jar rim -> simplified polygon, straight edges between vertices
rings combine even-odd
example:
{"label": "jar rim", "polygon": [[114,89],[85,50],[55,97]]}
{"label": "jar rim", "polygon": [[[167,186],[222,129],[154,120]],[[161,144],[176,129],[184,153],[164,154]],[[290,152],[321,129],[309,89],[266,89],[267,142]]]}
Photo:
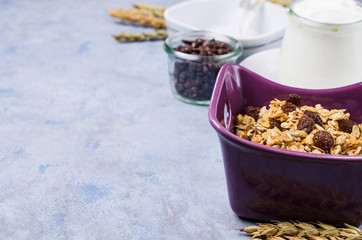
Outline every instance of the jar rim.
{"label": "jar rim", "polygon": [[[234,57],[238,57],[242,54],[243,50],[243,45],[236,39],[232,37],[224,35],[206,31],[187,31],[185,32],[179,32],[172,34],[165,39],[164,44],[164,48],[167,53],[172,56],[178,58],[193,61],[220,61],[229,59]],[[175,50],[171,43],[183,40],[188,38],[191,39],[202,38],[211,39],[215,39],[216,41],[220,41],[228,44],[232,51],[232,52],[226,54],[211,56],[202,56],[185,53]]]}
{"label": "jar rim", "polygon": [[[362,24],[362,19],[360,20],[355,21],[351,22],[336,23],[324,22],[315,20],[302,16],[294,11],[293,9],[297,3],[304,1],[302,0],[295,0],[297,1],[293,1],[287,8],[290,15],[296,17],[302,21],[304,23],[314,26],[329,26],[327,27],[335,26],[339,27],[348,26],[354,26],[360,24]],[[361,2],[357,2],[355,1],[357,5],[361,7],[362,9],[362,4]]]}

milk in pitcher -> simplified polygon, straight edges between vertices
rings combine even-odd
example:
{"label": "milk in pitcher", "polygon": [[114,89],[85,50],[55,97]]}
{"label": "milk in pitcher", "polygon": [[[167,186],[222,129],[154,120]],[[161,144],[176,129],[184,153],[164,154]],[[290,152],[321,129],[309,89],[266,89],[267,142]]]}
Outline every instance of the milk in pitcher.
{"label": "milk in pitcher", "polygon": [[352,0],[304,0],[294,2],[289,9],[289,23],[282,44],[277,76],[277,81],[282,84],[295,87],[314,89],[334,88],[349,85],[355,83],[362,82],[362,11],[361,4]]}

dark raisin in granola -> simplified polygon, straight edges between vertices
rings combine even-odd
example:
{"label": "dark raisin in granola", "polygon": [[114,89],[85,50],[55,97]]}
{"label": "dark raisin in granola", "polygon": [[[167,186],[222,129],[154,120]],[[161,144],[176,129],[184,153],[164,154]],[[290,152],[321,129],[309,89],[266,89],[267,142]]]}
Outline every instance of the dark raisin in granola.
{"label": "dark raisin in granola", "polygon": [[344,119],[336,121],[338,122],[339,130],[347,133],[351,133],[353,128],[353,125],[357,125],[354,121],[347,119]]}
{"label": "dark raisin in granola", "polygon": [[275,119],[271,119],[269,123],[270,124],[270,128],[273,129],[275,127],[279,128],[280,129],[281,122],[280,121]]}
{"label": "dark raisin in granola", "polygon": [[246,114],[254,118],[256,122],[258,120],[260,111],[260,108],[251,106],[247,106],[245,112],[246,110]]}
{"label": "dark raisin in granola", "polygon": [[306,115],[313,119],[315,123],[321,126],[323,125],[323,122],[320,116],[316,113],[311,111],[305,110],[304,113]]}
{"label": "dark raisin in granola", "polygon": [[313,130],[315,129],[315,124],[314,120],[310,117],[306,115],[303,115],[299,120],[297,124],[297,129],[303,131],[307,132],[308,134]]}
{"label": "dark raisin in granola", "polygon": [[302,101],[301,97],[297,94],[288,94],[285,100],[287,101],[285,102],[289,102],[297,106],[301,106]]}
{"label": "dark raisin in granola", "polygon": [[248,135],[248,140],[251,141],[253,136],[257,135],[258,133],[259,135],[259,131],[257,129],[253,129],[250,133],[252,134],[250,135]]}
{"label": "dark raisin in granola", "polygon": [[287,102],[287,103],[281,106],[282,111],[286,113],[288,113],[294,111],[297,107],[296,105],[290,102]]}
{"label": "dark raisin in granola", "polygon": [[314,144],[319,148],[324,149],[322,150],[329,151],[334,145],[334,140],[332,135],[326,131],[321,131],[323,130],[319,131],[313,136],[313,138]]}

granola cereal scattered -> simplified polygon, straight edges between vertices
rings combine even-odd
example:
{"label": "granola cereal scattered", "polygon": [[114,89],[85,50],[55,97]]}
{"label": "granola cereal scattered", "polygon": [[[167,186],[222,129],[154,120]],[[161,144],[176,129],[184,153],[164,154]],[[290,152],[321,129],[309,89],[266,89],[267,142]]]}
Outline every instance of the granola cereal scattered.
{"label": "granola cereal scattered", "polygon": [[264,106],[260,108],[253,106],[246,107],[246,114],[238,114],[236,118],[235,134],[240,137],[258,143],[273,147],[303,152],[318,153],[340,155],[362,155],[362,123],[359,124],[349,119],[350,115],[345,109],[333,109],[329,110],[323,107],[319,104],[312,106],[302,105],[302,99],[297,94],[289,94],[284,101],[276,99],[270,101],[269,106]]}

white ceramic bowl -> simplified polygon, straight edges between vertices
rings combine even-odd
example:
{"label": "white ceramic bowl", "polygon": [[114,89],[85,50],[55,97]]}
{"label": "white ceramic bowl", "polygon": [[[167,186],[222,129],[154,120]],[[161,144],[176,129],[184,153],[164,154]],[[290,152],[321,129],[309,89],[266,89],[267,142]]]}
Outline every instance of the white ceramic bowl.
{"label": "white ceramic bowl", "polygon": [[171,33],[182,31],[208,31],[230,36],[240,41],[245,48],[249,48],[263,45],[282,38],[288,21],[287,16],[287,10],[283,7],[272,3],[266,2],[264,6],[264,13],[262,18],[256,18],[261,27],[256,33],[252,32],[250,35],[242,33],[242,24],[246,16],[246,12],[245,8],[241,7],[241,0],[188,0],[178,4],[168,7],[164,14],[167,30]]}

